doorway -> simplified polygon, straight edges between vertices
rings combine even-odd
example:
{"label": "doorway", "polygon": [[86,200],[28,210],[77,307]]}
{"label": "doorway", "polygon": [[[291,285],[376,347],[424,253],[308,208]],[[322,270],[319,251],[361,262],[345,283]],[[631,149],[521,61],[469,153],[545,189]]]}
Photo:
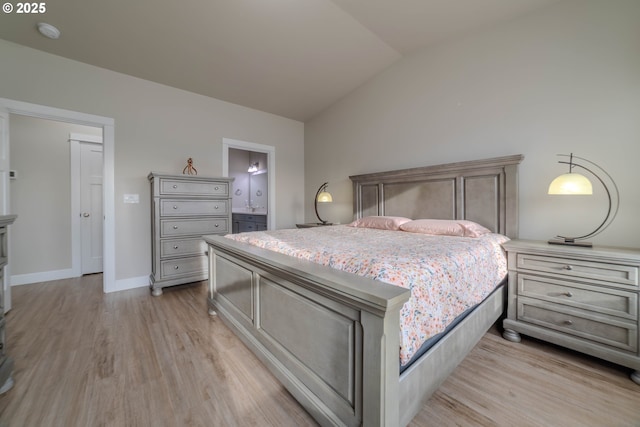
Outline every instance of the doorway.
{"label": "doorway", "polygon": [[102,136],[91,135],[76,133],[71,133],[69,138],[71,157],[71,210],[72,232],[72,268],[75,278],[81,275],[103,272],[103,244],[102,231],[103,203],[103,157]]}
{"label": "doorway", "polygon": [[[10,134],[11,168],[15,174],[10,183],[10,197],[11,211],[21,219],[12,226],[13,237],[12,246],[13,271],[12,285],[35,283],[77,277],[85,273],[102,272],[102,248],[94,245],[102,245],[102,129],[94,127],[11,114],[10,118],[11,126]],[[37,235],[37,245],[32,244]]]}
{"label": "doorway", "polygon": [[[11,212],[9,182],[9,114],[47,119],[57,121],[97,127],[102,129],[103,145],[103,216],[102,220],[103,240],[103,289],[105,293],[117,290],[115,275],[115,200],[114,177],[114,147],[115,143],[114,132],[114,120],[110,118],[7,99],[0,97],[0,162],[0,214],[7,214]],[[10,308],[10,289],[8,277],[11,277],[9,272],[5,277],[5,309]],[[10,236],[9,244],[11,247],[12,241]],[[11,236],[11,226],[9,232]]]}
{"label": "doorway", "polygon": [[[240,200],[246,200],[249,205],[255,204],[266,208],[268,213],[267,218],[267,229],[276,229],[276,220],[275,157],[275,147],[266,145],[226,138],[223,138],[223,151],[222,155],[223,163],[222,168],[224,177],[231,177],[230,172],[230,164],[231,150],[239,150],[247,152],[247,159],[255,159],[253,163],[257,163],[260,168],[260,159],[267,159],[263,160],[262,170],[267,171],[262,178],[266,178],[266,183],[259,185],[266,185],[266,207],[264,201],[257,203],[256,201],[258,197],[255,192],[249,197]],[[250,160],[247,164],[247,169],[252,163]],[[234,192],[238,189],[234,185]],[[258,173],[257,178],[262,173]],[[250,156],[252,152],[254,157]],[[248,201],[253,199],[253,202]]]}

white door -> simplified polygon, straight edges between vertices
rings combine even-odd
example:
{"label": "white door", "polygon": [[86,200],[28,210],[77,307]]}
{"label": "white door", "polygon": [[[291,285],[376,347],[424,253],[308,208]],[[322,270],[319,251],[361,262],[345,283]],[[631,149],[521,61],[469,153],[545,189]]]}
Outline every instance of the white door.
{"label": "white door", "polygon": [[[0,215],[4,215],[9,214],[9,137],[9,115],[8,110],[0,107]],[[5,313],[11,309],[11,299],[10,276],[10,265],[6,265],[4,272],[4,276],[0,279],[0,284],[4,289],[4,309]],[[9,228],[9,237],[10,235],[10,226]]]}
{"label": "white door", "polygon": [[82,262],[81,273],[86,274],[103,272],[103,208],[102,204],[103,196],[103,150],[101,144],[80,142],[80,172],[81,176],[80,189],[81,242]]}

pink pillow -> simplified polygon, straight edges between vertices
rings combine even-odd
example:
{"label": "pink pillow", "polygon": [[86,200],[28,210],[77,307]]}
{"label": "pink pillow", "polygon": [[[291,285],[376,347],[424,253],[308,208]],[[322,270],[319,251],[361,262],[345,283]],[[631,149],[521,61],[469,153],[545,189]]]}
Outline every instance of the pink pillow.
{"label": "pink pillow", "polygon": [[465,237],[479,237],[490,233],[492,231],[474,222],[466,220],[460,220],[459,222],[465,229]]}
{"label": "pink pillow", "polygon": [[405,223],[400,226],[400,230],[410,232],[427,234],[466,237],[479,237],[491,231],[474,222],[465,220],[450,220],[428,219],[420,219]]}
{"label": "pink pillow", "polygon": [[372,228],[388,230],[399,230],[401,225],[411,221],[411,219],[403,217],[387,216],[367,216],[354,221],[348,225],[352,227],[365,228]]}

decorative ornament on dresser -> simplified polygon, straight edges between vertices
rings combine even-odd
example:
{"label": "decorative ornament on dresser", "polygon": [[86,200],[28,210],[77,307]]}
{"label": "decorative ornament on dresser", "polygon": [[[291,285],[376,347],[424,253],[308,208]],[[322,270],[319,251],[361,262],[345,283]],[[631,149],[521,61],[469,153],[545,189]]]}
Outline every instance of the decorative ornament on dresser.
{"label": "decorative ornament on dresser", "polygon": [[198,174],[197,170],[193,165],[193,161],[191,157],[187,159],[187,167],[186,165],[182,172],[184,174],[192,175],[196,175]]}

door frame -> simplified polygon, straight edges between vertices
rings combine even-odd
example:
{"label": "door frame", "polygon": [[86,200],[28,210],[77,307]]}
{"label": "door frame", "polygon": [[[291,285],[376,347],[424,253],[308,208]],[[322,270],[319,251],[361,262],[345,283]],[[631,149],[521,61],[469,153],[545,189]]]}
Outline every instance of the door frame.
{"label": "door frame", "polygon": [[[102,128],[103,132],[103,207],[104,211],[103,236],[103,289],[105,293],[116,291],[115,268],[115,186],[114,181],[115,175],[114,170],[115,122],[113,118],[106,117],[57,108],[23,102],[4,98],[0,98],[0,111],[5,111],[12,114]],[[0,212],[1,215],[8,214],[9,191],[8,186],[1,196],[3,199],[6,212]],[[8,132],[6,136],[0,136],[0,150],[6,149],[8,153],[9,137]],[[9,240],[9,249],[10,251],[11,240]]]}
{"label": "door frame", "polygon": [[229,149],[232,148],[248,151],[258,152],[267,154],[268,172],[268,196],[267,219],[268,223],[267,227],[270,231],[276,229],[276,208],[275,161],[275,147],[256,143],[227,138],[223,138],[222,145],[222,173],[223,177],[229,177]]}
{"label": "door frame", "polygon": [[[81,187],[80,151],[82,143],[90,143],[103,145],[103,138],[99,136],[71,132],[69,136],[71,163],[70,161],[71,171],[71,231],[72,273],[75,277],[79,277],[83,274],[82,263],[82,247],[81,218],[79,214],[81,211],[81,199],[80,195]],[[104,145],[103,147],[103,158],[104,156]]]}

